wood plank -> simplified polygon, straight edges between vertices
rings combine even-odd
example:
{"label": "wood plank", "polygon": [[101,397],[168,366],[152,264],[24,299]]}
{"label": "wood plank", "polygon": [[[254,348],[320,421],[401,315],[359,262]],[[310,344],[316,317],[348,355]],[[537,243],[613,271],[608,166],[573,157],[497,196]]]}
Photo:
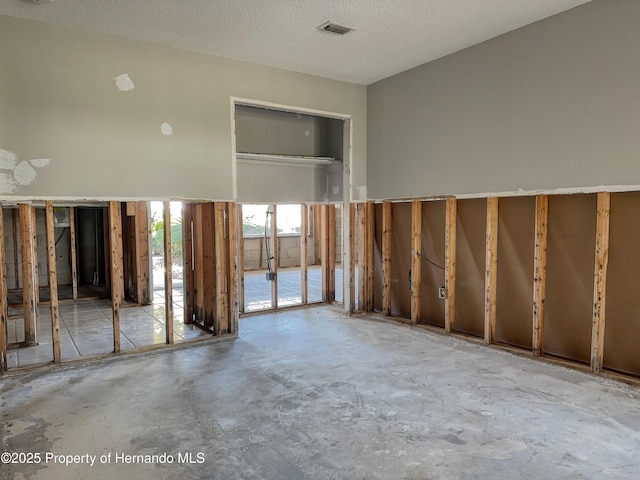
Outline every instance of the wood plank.
{"label": "wood plank", "polygon": [[[8,367],[7,356],[7,347],[8,343],[7,332],[8,303],[7,292],[7,276],[6,253],[4,230],[4,213],[2,205],[0,205],[0,267],[2,270],[0,273],[0,334],[0,371],[6,371]],[[16,258],[14,254],[14,259]]]}
{"label": "wood plank", "polygon": [[193,226],[193,205],[184,201],[182,205],[183,243],[183,274],[184,308],[184,323],[189,324],[193,323],[194,307],[195,300],[194,295],[194,277]]}
{"label": "wood plank", "polygon": [[453,332],[455,321],[456,277],[456,238],[457,216],[457,198],[448,198],[446,201],[445,226],[445,332],[449,334]]}
{"label": "wood plank", "polygon": [[136,202],[130,201],[126,202],[125,203],[126,216],[135,216],[137,212],[137,207]]}
{"label": "wood plank", "polygon": [[336,210],[335,205],[326,205],[327,211],[327,273],[328,277],[327,286],[327,301],[331,302],[335,301],[336,295],[336,283],[335,279],[336,261]]}
{"label": "wood plank", "polygon": [[120,329],[120,312],[122,300],[122,295],[124,279],[123,268],[123,244],[122,227],[121,206],[120,202],[114,201],[109,201],[109,225],[111,252],[110,251],[111,265],[111,287],[112,311],[114,353],[120,353],[121,346]]}
{"label": "wood plank", "polygon": [[[270,240],[270,248],[271,256],[275,257],[275,254],[278,250],[277,223],[277,216],[276,205],[270,205],[269,208],[272,213],[270,214],[271,218]],[[274,279],[271,283],[272,305],[274,309],[278,308],[278,263],[279,259],[274,257],[271,262]]]}
{"label": "wood plank", "polygon": [[[237,213],[237,217],[238,253],[238,279],[239,277],[238,286],[238,308],[240,313],[245,313],[245,299],[244,276],[244,264],[245,266],[244,257],[244,245],[243,222],[242,204],[237,204],[236,207]],[[235,331],[237,333],[237,326]]]}
{"label": "wood plank", "polygon": [[61,352],[59,327],[60,323],[57,274],[56,261],[57,258],[56,253],[53,204],[50,200],[45,203],[45,219],[47,248],[48,270],[48,279],[50,295],[50,306],[52,337],[53,357],[55,363],[61,363]]}
{"label": "wood plank", "polygon": [[366,232],[366,241],[365,245],[366,259],[366,273],[365,296],[365,311],[369,312],[373,311],[374,261],[375,227],[375,204],[372,202],[367,202],[365,207],[366,217],[366,224],[365,228]]}
{"label": "wood plank", "polygon": [[32,228],[33,230],[32,213],[32,207],[28,204],[19,204],[20,222],[21,252],[22,267],[24,324],[25,340],[27,344],[35,342],[36,338],[36,307],[34,293],[34,277],[35,273],[34,264],[34,254]]}
{"label": "wood plank", "polygon": [[[151,302],[151,285],[149,247],[149,225],[148,202],[140,201],[136,203],[136,209],[134,219],[135,228],[137,265],[136,269],[137,279],[137,287],[136,285],[138,304],[142,305],[149,305]],[[171,233],[171,226],[169,222],[169,233]]]}
{"label": "wood plank", "polygon": [[18,209],[11,209],[12,215],[13,243],[14,274],[15,276],[15,287],[16,289],[20,288],[20,267],[19,263],[20,255],[18,247],[18,224]]}
{"label": "wood plank", "polygon": [[534,356],[541,356],[544,350],[544,331],[546,288],[547,241],[548,205],[548,195],[537,195],[536,200],[535,228],[534,263],[533,307],[533,328],[532,347]]}
{"label": "wood plank", "polygon": [[228,279],[228,299],[229,309],[228,332],[232,334],[238,333],[239,310],[239,271],[238,238],[241,233],[242,223],[238,222],[237,205],[233,202],[228,202],[227,207],[228,231],[228,267],[227,271]]}
{"label": "wood plank", "polygon": [[202,234],[202,251],[203,261],[201,265],[203,291],[202,295],[203,309],[203,317],[204,325],[208,327],[214,327],[214,331],[218,332],[216,319],[219,314],[216,306],[217,292],[217,275],[216,270],[219,265],[216,258],[217,240],[214,240],[214,225],[217,219],[214,218],[216,214],[215,210],[217,205],[211,202],[198,205],[202,212],[202,224],[201,228]]}
{"label": "wood plank", "polygon": [[489,197],[487,200],[486,225],[486,246],[485,269],[485,302],[484,325],[484,343],[489,344],[493,342],[495,333],[496,313],[496,296],[497,262],[498,218],[498,197]]}
{"label": "wood plank", "polygon": [[300,245],[301,295],[301,303],[304,305],[308,303],[308,216],[309,210],[307,204],[301,204],[301,222]]}
{"label": "wood plank", "polygon": [[366,213],[366,203],[359,203],[356,208],[358,227],[358,256],[357,260],[358,264],[358,310],[363,312],[366,311],[367,305],[366,299],[367,289],[367,236]]}
{"label": "wood plank", "polygon": [[317,265],[321,264],[322,258],[321,259],[322,245],[321,247],[322,239],[322,224],[321,209],[321,205],[312,205],[312,214],[314,217],[313,232],[314,230],[313,238],[314,236],[314,251],[315,259],[314,264]]}
{"label": "wood plank", "polygon": [[353,314],[356,310],[356,293],[355,284],[356,274],[355,274],[356,258],[356,204],[350,202],[349,207],[349,233],[348,237],[349,245],[350,257],[349,259],[350,263],[348,289],[349,287],[349,313]]}
{"label": "wood plank", "polygon": [[603,366],[604,343],[605,329],[606,295],[606,286],[608,262],[609,244],[610,202],[610,192],[599,192],[597,195],[597,211],[595,261],[594,282],[592,327],[591,354],[590,365],[592,371],[596,372],[602,370]]}
{"label": "wood plank", "polygon": [[32,228],[31,232],[33,237],[32,241],[33,251],[34,275],[33,282],[34,300],[36,307],[36,317],[39,316],[39,312],[37,306],[40,302],[40,295],[39,288],[40,284],[39,277],[38,251],[37,240],[37,211],[35,207],[32,207],[32,214],[31,218],[32,224]]}
{"label": "wood plank", "polygon": [[229,318],[227,274],[228,266],[227,259],[226,236],[226,204],[223,202],[215,202],[215,209],[214,229],[215,251],[215,299],[216,313],[214,325],[214,329],[215,335],[220,335],[227,332],[229,328]]}
{"label": "wood plank", "polygon": [[317,207],[320,213],[320,219],[318,231],[321,242],[320,243],[321,276],[321,293],[323,302],[329,302],[329,250],[328,213],[328,205],[318,205]]}
{"label": "wood plank", "polygon": [[171,206],[169,201],[163,201],[163,208],[164,232],[164,276],[165,298],[165,324],[166,344],[174,344],[173,306],[173,298],[172,294],[173,290],[172,281],[172,258],[171,213]]}
{"label": "wood plank", "polygon": [[421,276],[421,243],[422,209],[422,201],[418,200],[412,201],[411,246],[412,253],[411,258],[411,322],[415,324],[420,321],[421,300],[420,296]]}
{"label": "wood plank", "polygon": [[194,316],[197,322],[203,322],[204,318],[204,273],[203,268],[204,264],[203,219],[203,205],[199,203],[193,205],[193,263],[194,285]]}
{"label": "wood plank", "polygon": [[72,285],[72,291],[73,299],[77,301],[78,295],[78,286],[77,263],[76,231],[75,220],[75,207],[69,207],[70,233],[70,247],[71,263]]}
{"label": "wood plank", "polygon": [[382,272],[383,280],[382,303],[382,313],[387,316],[391,316],[391,251],[392,229],[392,203],[386,200],[382,205]]}

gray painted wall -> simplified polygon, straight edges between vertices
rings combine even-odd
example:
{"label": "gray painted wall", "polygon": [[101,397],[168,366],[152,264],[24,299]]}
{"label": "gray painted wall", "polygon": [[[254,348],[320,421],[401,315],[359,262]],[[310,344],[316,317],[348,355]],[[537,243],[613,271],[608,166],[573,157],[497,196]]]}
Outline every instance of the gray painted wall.
{"label": "gray painted wall", "polygon": [[535,189],[573,188],[606,185],[640,185],[640,35],[640,2],[636,0],[597,0],[587,4],[371,85],[368,89],[368,196],[375,199],[444,194],[467,194]]}
{"label": "gray painted wall", "polygon": [[[8,47],[0,50],[0,149],[13,152],[17,157],[0,163],[0,196],[18,196],[27,198],[148,199],[179,198],[221,200],[233,200],[234,182],[232,160],[230,96],[349,115],[353,118],[353,160],[351,169],[354,187],[364,185],[366,180],[366,87],[240,62],[0,16],[0,44]],[[17,173],[8,164],[39,158],[50,158],[49,166],[41,167],[27,165]],[[135,85],[135,89],[125,92],[119,90],[114,79],[126,72]],[[171,136],[162,135],[161,126],[166,121],[174,129]],[[15,185],[15,191],[7,191],[6,185]]]}

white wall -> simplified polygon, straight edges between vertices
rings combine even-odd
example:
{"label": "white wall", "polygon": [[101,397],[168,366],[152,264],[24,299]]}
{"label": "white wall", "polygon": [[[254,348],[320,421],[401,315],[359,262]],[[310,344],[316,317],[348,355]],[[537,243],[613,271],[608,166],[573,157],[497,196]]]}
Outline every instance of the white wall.
{"label": "white wall", "polygon": [[[366,180],[366,88],[362,86],[163,47],[76,31],[55,26],[0,16],[0,149],[16,153],[17,161],[47,158],[51,161],[46,167],[24,166],[17,172],[0,159],[0,197],[88,199],[171,198],[233,200],[234,181],[232,163],[230,97],[237,97],[303,108],[334,112],[353,116],[353,154],[352,173],[354,186],[364,185]],[[136,89],[126,92],[118,90],[114,78],[125,73],[132,79]],[[174,128],[171,136],[162,135],[161,126],[165,121]]]}
{"label": "white wall", "polygon": [[579,188],[606,185],[640,185],[640,34],[640,2],[636,0],[597,0],[592,2],[371,85],[368,89],[368,196],[375,199],[447,194],[468,194],[537,189]]}

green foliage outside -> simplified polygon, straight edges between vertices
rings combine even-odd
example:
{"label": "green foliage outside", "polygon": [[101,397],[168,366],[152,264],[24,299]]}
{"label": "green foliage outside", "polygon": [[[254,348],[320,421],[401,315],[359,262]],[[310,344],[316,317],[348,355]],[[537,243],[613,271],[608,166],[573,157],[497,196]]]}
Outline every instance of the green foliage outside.
{"label": "green foliage outside", "polygon": [[[182,226],[181,219],[176,220],[172,220],[171,229],[172,257],[172,262],[177,265],[181,265],[183,260],[183,251]],[[164,249],[164,223],[154,215],[151,224],[151,247],[152,255],[156,256],[163,255]]]}

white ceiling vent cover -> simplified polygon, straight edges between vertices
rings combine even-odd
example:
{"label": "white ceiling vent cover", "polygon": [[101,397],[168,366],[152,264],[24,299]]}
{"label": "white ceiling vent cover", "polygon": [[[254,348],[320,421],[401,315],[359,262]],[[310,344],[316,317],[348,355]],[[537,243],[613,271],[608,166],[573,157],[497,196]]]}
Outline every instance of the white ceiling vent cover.
{"label": "white ceiling vent cover", "polygon": [[324,31],[341,35],[344,35],[354,30],[353,28],[337,24],[329,21],[319,26],[318,30]]}

